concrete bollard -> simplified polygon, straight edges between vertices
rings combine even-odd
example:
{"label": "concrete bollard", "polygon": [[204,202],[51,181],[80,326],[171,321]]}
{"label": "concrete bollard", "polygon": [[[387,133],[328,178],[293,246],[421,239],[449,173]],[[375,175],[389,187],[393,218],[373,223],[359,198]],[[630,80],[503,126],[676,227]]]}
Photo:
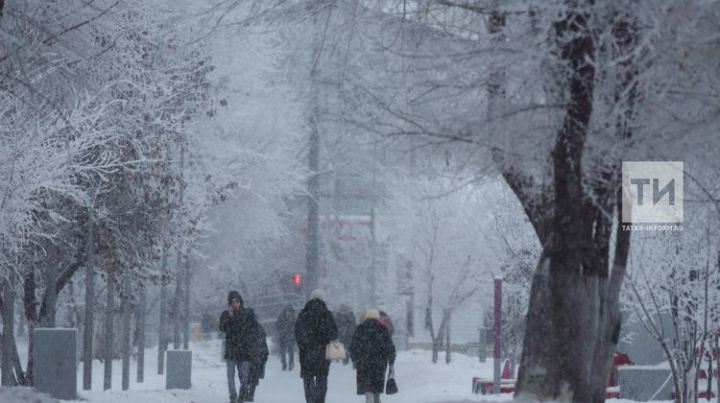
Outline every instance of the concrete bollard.
{"label": "concrete bollard", "polygon": [[46,393],[57,399],[72,400],[77,399],[77,329],[49,328],[35,328],[32,333],[33,343],[33,378],[34,386],[38,391]]}
{"label": "concrete bollard", "polygon": [[166,389],[191,389],[191,373],[192,351],[170,350],[166,352]]}

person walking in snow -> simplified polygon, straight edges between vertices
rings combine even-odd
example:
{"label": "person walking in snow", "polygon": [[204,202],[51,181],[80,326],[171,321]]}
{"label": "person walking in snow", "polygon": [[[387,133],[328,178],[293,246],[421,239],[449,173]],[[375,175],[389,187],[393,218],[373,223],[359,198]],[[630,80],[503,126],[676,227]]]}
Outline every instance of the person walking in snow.
{"label": "person walking in snow", "polygon": [[[230,291],[228,295],[228,309],[222,312],[219,321],[219,330],[225,334],[225,339],[224,358],[226,362],[228,383],[229,399],[230,403],[243,403],[243,396],[247,395],[249,360],[249,355],[247,351],[246,319],[247,320],[242,298],[237,291]],[[238,399],[235,382],[235,376],[236,370],[240,384],[240,398]]]}
{"label": "person walking in snow", "polygon": [[264,378],[265,370],[265,365],[268,359],[269,352],[266,339],[266,333],[262,326],[259,322],[253,310],[249,308],[247,311],[247,317],[246,324],[247,336],[246,340],[249,359],[248,374],[247,380],[248,385],[245,391],[246,393],[243,397],[243,402],[253,402],[256,388],[259,384],[259,380]]}
{"label": "person walking in snow", "polygon": [[306,403],[325,403],[325,398],[327,391],[327,379],[329,372],[330,362],[325,358],[326,346],[338,336],[338,330],[332,314],[328,309],[324,301],[324,293],[320,290],[314,290],[309,300],[299,314],[295,327],[295,339],[298,345],[301,370],[300,374],[303,379]]}
{"label": "person walking in snow", "polygon": [[[346,304],[341,304],[335,318],[338,329],[338,340],[344,345],[346,349],[349,349],[356,326],[355,316],[350,307]],[[343,362],[346,366],[349,362],[350,358],[348,354]]]}
{"label": "person walking in snow", "polygon": [[385,375],[388,364],[392,366],[395,360],[395,348],[388,330],[380,322],[380,314],[377,310],[369,309],[364,316],[364,320],[356,329],[351,342],[351,356],[356,368],[357,395],[365,395],[366,403],[380,403],[380,394],[385,390]]}
{"label": "person walking in snow", "polygon": [[294,366],[294,347],[295,341],[294,332],[296,316],[292,305],[287,304],[283,309],[276,321],[277,339],[280,350],[280,354],[282,366],[282,370],[292,370]]}

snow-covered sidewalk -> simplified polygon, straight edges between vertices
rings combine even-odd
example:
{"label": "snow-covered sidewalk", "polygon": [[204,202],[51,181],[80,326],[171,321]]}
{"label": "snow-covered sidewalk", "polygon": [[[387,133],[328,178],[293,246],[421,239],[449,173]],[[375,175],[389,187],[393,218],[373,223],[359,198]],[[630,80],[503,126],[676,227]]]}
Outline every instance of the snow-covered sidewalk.
{"label": "snow-covered sidewalk", "polygon": [[[78,382],[79,400],[71,402],[110,403],[138,403],[151,402],[174,403],[220,403],[228,401],[224,362],[220,360],[221,345],[219,340],[192,343],[193,359],[192,389],[165,391],[165,377],[157,374],[157,350],[149,349],[146,354],[145,383],[135,383],[136,361],[131,362],[131,385],[129,391],[121,391],[121,364],[119,360],[114,361],[113,376],[113,390],[102,391],[102,364],[96,361],[93,367],[93,391],[82,391],[82,367],[78,367]],[[449,403],[504,402],[512,401],[512,394],[494,396],[472,395],[471,390],[471,380],[473,376],[492,377],[492,362],[480,363],[476,358],[458,354],[453,354],[453,361],[449,366],[443,363],[435,364],[430,363],[431,353],[427,351],[413,350],[399,353],[395,367],[397,380],[400,391],[397,395],[382,396],[383,403]],[[297,366],[292,372],[281,371],[280,361],[277,356],[271,356],[267,366],[265,379],[261,381],[255,396],[256,403],[304,403],[302,383]],[[351,366],[333,363],[330,371],[327,403],[343,403],[364,402],[364,398],[355,394],[355,373]],[[627,400],[607,400],[613,403],[632,403]]]}
{"label": "snow-covered sidewalk", "polygon": [[[82,368],[78,368],[78,382],[79,400],[74,402],[123,403],[156,402],[215,403],[228,401],[224,362],[220,360],[220,340],[192,343],[193,361],[192,390],[165,390],[165,377],[156,374],[157,350],[148,350],[146,354],[145,383],[135,383],[135,360],[131,364],[131,385],[129,391],[120,391],[121,379],[121,364],[119,360],[114,361],[113,376],[113,390],[102,391],[102,364],[96,361],[93,366],[93,391],[82,391]],[[383,403],[414,403],[471,402],[486,401],[488,396],[471,395],[471,378],[475,376],[490,377],[492,362],[479,363],[477,359],[455,353],[451,366],[441,363],[435,365],[430,362],[430,352],[415,350],[400,353],[395,366],[400,393],[392,396],[383,396]],[[278,356],[271,356],[267,366],[266,376],[257,389],[255,401],[259,403],[304,403],[302,383],[297,366],[292,372],[282,371]],[[348,403],[365,401],[355,391],[355,373],[351,366],[333,363],[330,371],[327,403]],[[493,401],[510,401],[511,395],[495,397]]]}

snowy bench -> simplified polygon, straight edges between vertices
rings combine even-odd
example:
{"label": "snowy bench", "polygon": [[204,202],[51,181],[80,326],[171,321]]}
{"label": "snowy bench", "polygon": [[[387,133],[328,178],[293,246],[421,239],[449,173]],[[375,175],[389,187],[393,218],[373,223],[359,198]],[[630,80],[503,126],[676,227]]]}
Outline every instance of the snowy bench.
{"label": "snowy bench", "polygon": [[[472,394],[492,394],[494,381],[491,379],[485,379],[477,377],[472,377]],[[515,379],[502,379],[500,383],[500,393],[514,393],[515,389]]]}

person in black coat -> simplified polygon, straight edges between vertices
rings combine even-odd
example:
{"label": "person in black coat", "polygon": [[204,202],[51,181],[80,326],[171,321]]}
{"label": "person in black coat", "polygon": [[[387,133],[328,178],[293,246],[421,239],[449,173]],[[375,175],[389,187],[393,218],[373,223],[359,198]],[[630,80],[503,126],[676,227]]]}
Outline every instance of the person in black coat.
{"label": "person in black coat", "polygon": [[325,357],[326,346],[338,336],[338,330],[332,314],[328,309],[324,301],[324,293],[320,290],[314,290],[310,299],[300,313],[295,326],[295,339],[298,345],[301,370],[300,374],[303,379],[306,403],[324,403],[327,390],[327,379],[330,363]]}
{"label": "person in black coat", "polygon": [[292,370],[294,366],[294,345],[295,343],[294,332],[296,316],[292,305],[288,304],[284,308],[277,319],[276,323],[277,339],[280,350],[280,354],[282,366],[282,370]]}
{"label": "person in black coat", "polygon": [[230,403],[234,403],[238,402],[238,396],[235,384],[235,375],[236,369],[240,385],[240,398],[239,402],[242,402],[243,397],[246,393],[248,383],[247,372],[249,357],[246,340],[247,340],[246,312],[243,306],[243,301],[239,293],[235,291],[230,291],[228,295],[228,309],[222,312],[219,321],[219,330],[225,334],[225,341],[224,356],[227,366],[227,374]]}
{"label": "person in black coat", "polygon": [[264,379],[265,367],[269,353],[266,338],[266,333],[261,325],[252,309],[247,309],[247,318],[246,322],[247,330],[247,350],[249,355],[248,384],[243,402],[253,402],[255,391],[260,379]]}
{"label": "person in black coat", "polygon": [[[335,318],[338,329],[338,340],[348,349],[349,349],[355,329],[356,325],[355,315],[354,314],[349,306],[345,304],[341,304]],[[348,364],[350,359],[349,355],[343,360],[344,364]]]}
{"label": "person in black coat", "polygon": [[356,328],[351,345],[351,357],[356,366],[357,395],[365,395],[367,403],[380,403],[380,394],[384,392],[385,384],[385,375],[388,364],[393,365],[395,360],[395,348],[388,330],[379,321],[380,315],[377,310],[371,309],[366,313],[364,321]]}

